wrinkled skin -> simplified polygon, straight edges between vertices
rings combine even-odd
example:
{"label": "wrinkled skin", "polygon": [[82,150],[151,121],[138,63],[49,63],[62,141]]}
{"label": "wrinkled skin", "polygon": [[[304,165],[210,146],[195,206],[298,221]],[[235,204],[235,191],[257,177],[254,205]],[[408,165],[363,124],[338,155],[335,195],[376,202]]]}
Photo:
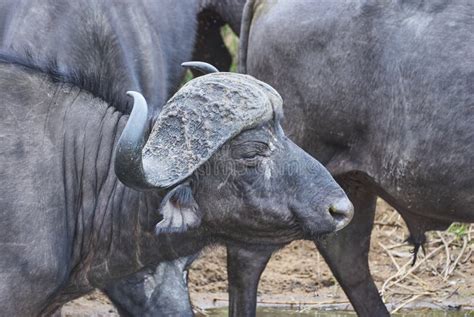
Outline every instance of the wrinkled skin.
{"label": "wrinkled skin", "polygon": [[[244,23],[250,23],[250,33],[246,35],[248,46],[245,71],[271,84],[281,93],[285,103],[286,118],[284,126],[293,140],[327,167],[346,191],[355,207],[355,217],[348,227],[316,244],[359,315],[364,316],[389,316],[388,311],[381,300],[369,271],[367,258],[377,195],[396,208],[407,224],[411,242],[418,246],[425,241],[424,231],[445,229],[454,221],[473,222],[474,186],[474,119],[473,62],[474,36],[472,30],[473,2],[465,1],[413,1],[364,2],[310,1],[292,2],[256,1],[249,16],[244,16]],[[254,298],[244,298],[232,307],[244,307],[244,311],[232,310],[234,316],[255,316]],[[255,277],[240,276],[240,285],[255,285]],[[260,256],[260,262],[251,265],[264,265],[268,259]],[[240,261],[244,263],[253,257],[246,254]]]}
{"label": "wrinkled skin", "polygon": [[[283,244],[297,238],[310,238],[342,228],[352,217],[352,206],[344,193],[324,167],[285,137],[279,123],[281,115],[276,113],[272,118],[231,138],[188,178],[173,188],[141,191],[131,189],[118,180],[114,170],[117,141],[134,116],[133,111],[130,118],[78,86],[55,81],[41,71],[9,61],[0,65],[1,125],[1,168],[2,174],[0,226],[0,253],[6,255],[0,258],[0,307],[6,316],[50,315],[66,302],[90,292],[94,288],[106,288],[111,282],[160,263],[192,255],[211,242],[231,242],[259,244]],[[165,209],[173,214],[182,213],[189,209],[202,217],[199,226],[156,236],[154,230]],[[299,169],[294,168],[289,162],[294,162]]]}
{"label": "wrinkled skin", "polygon": [[[100,78],[100,84],[90,88],[94,89],[97,95],[112,103],[126,113],[130,112],[131,105],[125,97],[124,91],[131,89],[144,93],[150,107],[150,116],[158,112],[164,102],[176,89],[185,71],[178,64],[192,58],[211,62],[223,70],[228,69],[231,61],[220,36],[219,27],[228,21],[235,32],[239,31],[241,14],[244,1],[186,0],[177,2],[166,0],[142,1],[115,1],[111,3],[107,1],[19,1],[1,0],[0,5],[0,46],[21,55],[31,55],[35,58],[45,61],[54,60],[62,70],[70,69]],[[170,287],[165,284],[173,279],[155,274],[150,278],[156,278],[162,288],[167,289],[182,281],[172,282]],[[134,302],[126,297],[132,294],[125,289],[114,293],[114,299],[123,295],[123,308]],[[160,315],[166,313],[159,300],[145,302],[148,308],[154,302],[157,309],[151,312]],[[164,263],[162,268],[149,269],[158,272],[172,272],[170,263]],[[184,294],[177,297],[182,302],[174,307],[190,307],[186,300],[187,296]],[[130,277],[130,283],[134,283],[144,275],[138,272],[137,277]],[[136,312],[139,304],[146,301],[138,301],[129,308]],[[128,284],[118,280],[116,289]],[[173,16],[173,21],[169,24],[168,16]],[[159,290],[151,295],[161,294]],[[181,267],[179,259],[176,267]],[[109,288],[113,288],[113,283],[109,283]],[[115,304],[120,300],[113,300]]]}

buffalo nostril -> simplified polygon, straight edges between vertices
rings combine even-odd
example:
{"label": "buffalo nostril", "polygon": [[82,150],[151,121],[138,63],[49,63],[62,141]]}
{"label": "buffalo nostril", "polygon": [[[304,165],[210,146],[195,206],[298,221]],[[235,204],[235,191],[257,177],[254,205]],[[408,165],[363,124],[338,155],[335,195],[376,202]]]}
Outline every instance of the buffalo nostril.
{"label": "buffalo nostril", "polygon": [[343,228],[350,222],[352,218],[354,213],[354,209],[352,203],[346,198],[344,198],[330,205],[328,210],[330,214],[334,219],[336,223],[336,230],[339,230]]}

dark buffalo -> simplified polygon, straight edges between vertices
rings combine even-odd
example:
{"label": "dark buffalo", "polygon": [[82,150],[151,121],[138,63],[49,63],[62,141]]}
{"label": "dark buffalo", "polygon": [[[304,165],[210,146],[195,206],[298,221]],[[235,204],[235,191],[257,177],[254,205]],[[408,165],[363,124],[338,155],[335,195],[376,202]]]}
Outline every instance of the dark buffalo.
{"label": "dark buffalo", "polygon": [[61,72],[73,73],[97,79],[98,87],[86,87],[103,99],[124,107],[123,111],[130,112],[131,106],[123,92],[127,90],[139,91],[144,95],[150,106],[150,116],[156,114],[171,94],[175,92],[185,73],[179,63],[191,60],[194,51],[195,56],[215,63],[224,70],[230,65],[230,59],[222,49],[224,45],[219,35],[219,27],[228,21],[235,30],[240,26],[240,17],[244,1],[216,0],[141,0],[137,1],[123,0],[114,1],[102,0],[90,0],[70,1],[64,0],[24,1],[0,0],[0,45],[3,50],[13,51],[15,55],[30,56],[42,61],[54,61]]}
{"label": "dark buffalo", "polygon": [[[159,111],[166,100],[176,89],[184,73],[179,63],[190,59],[193,52],[196,57],[211,61],[223,69],[227,69],[231,61],[219,33],[219,27],[228,22],[237,32],[240,25],[240,18],[244,1],[202,0],[185,0],[177,2],[173,0],[135,1],[67,1],[63,0],[31,1],[21,1],[1,0],[0,5],[0,46],[18,55],[31,56],[38,60],[53,61],[61,72],[95,79],[94,86],[84,87],[124,112],[129,113],[132,106],[124,96],[124,91],[132,89],[144,94],[150,105],[150,116]],[[128,281],[110,282],[104,290],[117,305],[122,297],[121,311],[131,310],[137,312],[136,302],[119,294],[132,295],[128,287],[147,274],[139,273]],[[161,287],[151,296],[156,297],[169,281],[174,287],[183,283],[180,272],[174,280],[171,275],[182,268],[182,260],[177,260],[176,269],[172,269],[172,263],[164,262],[161,267],[144,270],[156,272],[152,275]],[[166,314],[172,309],[189,312],[190,306],[186,296],[179,294],[180,305],[161,305],[168,300],[160,297],[151,313]],[[153,299],[146,302],[151,305]]]}
{"label": "dark buffalo", "polygon": [[[407,223],[415,250],[423,243],[425,230],[444,229],[453,221],[474,221],[469,208],[473,199],[473,119],[472,60],[473,40],[469,22],[474,6],[466,1],[424,3],[420,1],[388,1],[384,3],[373,1],[357,4],[340,4],[327,1],[299,3],[291,8],[289,3],[258,1],[249,1],[243,24],[241,58],[244,70],[271,83],[281,90],[288,110],[285,126],[297,143],[326,164],[349,194],[356,207],[357,218],[342,232],[317,245],[359,314],[363,316],[381,316],[388,315],[370,275],[367,260],[376,196],[381,196],[397,208]],[[254,251],[234,244],[228,247],[228,265],[231,315],[255,315],[256,284],[273,248]]]}
{"label": "dark buffalo", "polygon": [[[346,191],[355,207],[355,218],[348,227],[316,244],[360,316],[389,316],[369,272],[368,255],[375,208],[375,200],[378,195],[396,208],[407,224],[415,251],[424,243],[426,230],[445,230],[453,221],[474,222],[474,31],[472,21],[474,2],[467,0],[443,1],[391,1],[350,2],[328,1],[248,1],[241,31],[241,69],[275,86],[284,98],[286,110],[285,129],[293,140],[327,167]],[[234,285],[256,285],[257,274],[240,274],[242,267],[263,267],[268,259],[262,255],[260,263],[251,260],[255,255],[239,255],[236,250],[229,274],[234,277]],[[254,315],[254,292],[242,292],[235,286],[233,307],[244,307],[246,315]]]}
{"label": "dark buffalo", "polygon": [[193,316],[193,312],[188,290],[187,281],[187,270],[195,256],[180,258],[171,262],[161,262],[157,267],[151,268],[147,268],[127,278],[120,279],[109,283],[102,289],[113,303],[121,316]]}
{"label": "dark buffalo", "polygon": [[1,135],[0,250],[0,306],[4,315],[11,316],[48,315],[69,300],[150,266],[193,254],[210,242],[234,241],[245,244],[282,244],[297,238],[311,238],[340,229],[352,218],[352,206],[343,191],[319,163],[286,138],[280,126],[282,115],[282,100],[274,89],[250,76],[227,73],[211,74],[192,80],[179,90],[153,119],[151,133],[146,101],[140,93],[130,92],[135,102],[130,116],[118,111],[119,105],[107,102],[86,89],[98,85],[97,78],[75,73],[64,73],[52,63],[45,64],[16,57],[2,56],[0,67]]}

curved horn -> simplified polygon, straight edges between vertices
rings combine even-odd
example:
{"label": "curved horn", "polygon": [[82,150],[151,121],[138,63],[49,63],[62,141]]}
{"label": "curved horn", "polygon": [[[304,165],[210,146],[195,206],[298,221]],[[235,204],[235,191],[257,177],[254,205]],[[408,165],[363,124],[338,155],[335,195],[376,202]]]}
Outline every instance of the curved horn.
{"label": "curved horn", "polygon": [[199,71],[203,73],[204,74],[216,73],[220,71],[215,67],[212,65],[208,63],[196,61],[192,61],[188,62],[185,62],[180,65],[183,67],[194,69]]}
{"label": "curved horn", "polygon": [[142,158],[142,150],[145,144],[145,132],[147,128],[148,118],[148,108],[146,100],[140,93],[133,91],[128,91],[127,95],[134,98],[134,103],[133,108],[126,125],[120,137],[115,150],[115,172],[120,181],[129,187],[136,189],[142,189],[155,187],[147,180],[143,167]]}

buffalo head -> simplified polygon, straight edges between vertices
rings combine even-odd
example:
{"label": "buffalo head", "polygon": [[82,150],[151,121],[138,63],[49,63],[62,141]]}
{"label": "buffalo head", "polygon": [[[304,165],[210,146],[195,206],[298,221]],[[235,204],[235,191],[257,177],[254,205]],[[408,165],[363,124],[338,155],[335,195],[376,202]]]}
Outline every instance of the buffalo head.
{"label": "buffalo head", "polygon": [[156,227],[158,232],[181,232],[204,225],[214,233],[233,240],[255,242],[283,242],[302,237],[311,237],[341,229],[352,219],[353,207],[343,191],[323,166],[286,137],[280,125],[283,114],[281,97],[272,87],[248,75],[215,72],[189,81],[170,99],[156,119],[152,131],[147,139],[147,107],[145,99],[138,92],[128,92],[134,99],[133,110],[116,148],[115,167],[116,174],[124,184],[139,190],[162,190],[167,192],[160,206],[163,219]]}

